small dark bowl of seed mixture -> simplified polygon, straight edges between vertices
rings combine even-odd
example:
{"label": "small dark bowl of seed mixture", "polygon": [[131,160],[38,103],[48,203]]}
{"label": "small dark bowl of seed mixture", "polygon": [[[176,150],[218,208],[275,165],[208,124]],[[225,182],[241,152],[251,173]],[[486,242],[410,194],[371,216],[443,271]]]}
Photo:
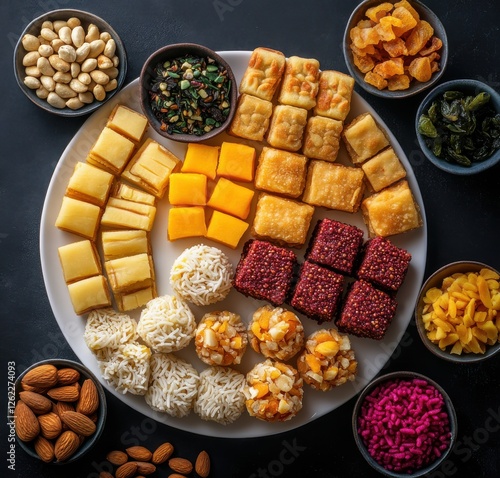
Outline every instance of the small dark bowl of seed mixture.
{"label": "small dark bowl of seed mixture", "polygon": [[173,141],[186,142],[195,142],[207,140],[224,131],[230,124],[235,112],[237,99],[237,84],[230,65],[214,51],[202,45],[187,43],[167,45],[153,53],[144,64],[140,77],[141,106],[150,124],[160,135]]}

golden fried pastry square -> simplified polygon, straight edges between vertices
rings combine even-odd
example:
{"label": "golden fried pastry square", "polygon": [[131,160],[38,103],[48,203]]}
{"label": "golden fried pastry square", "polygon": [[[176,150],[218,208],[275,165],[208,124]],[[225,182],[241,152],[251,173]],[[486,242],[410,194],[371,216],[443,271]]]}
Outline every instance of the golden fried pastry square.
{"label": "golden fried pastry square", "polygon": [[281,88],[278,99],[279,103],[299,107],[310,111],[316,104],[316,97],[318,92],[319,82],[319,61],[315,59],[309,59],[293,56],[286,59],[286,65]]}
{"label": "golden fried pastry square", "polygon": [[312,160],[309,165],[305,189],[303,197],[303,201],[314,206],[322,206],[331,209],[339,210],[353,213],[358,211],[362,199],[365,186],[364,179],[364,172],[359,168],[350,167],[319,160]]}
{"label": "golden fried pastry square", "polygon": [[269,48],[257,47],[252,53],[247,67],[240,83],[239,92],[255,96],[267,101],[271,101],[279,85],[285,69],[285,57],[283,53]]}
{"label": "golden fried pastry square", "polygon": [[337,158],[340,145],[340,139],[343,126],[342,121],[326,117],[318,116],[311,116],[308,120],[305,133],[302,153],[310,158],[319,159],[327,161],[334,162]]}
{"label": "golden fried pastry square", "polygon": [[385,147],[389,145],[389,141],[381,128],[370,113],[365,113],[358,116],[345,127],[342,134],[348,152],[353,163],[358,164],[362,163],[373,156]]}
{"label": "golden fried pastry square", "polygon": [[297,201],[276,196],[265,193],[261,193],[257,203],[256,212],[252,229],[253,236],[259,239],[266,240],[291,247],[300,247],[305,243],[314,211],[314,207]]}
{"label": "golden fried pastry square", "polygon": [[268,128],[273,109],[273,104],[269,101],[265,100],[246,94],[241,94],[238,100],[236,112],[228,132],[232,135],[252,140],[262,141]]}
{"label": "golden fried pastry square", "polygon": [[407,181],[403,179],[397,183],[386,188],[381,191],[366,198],[362,203],[361,208],[364,220],[367,226],[370,237],[379,236],[385,237],[409,231],[422,226],[422,220],[419,208],[414,198]]}
{"label": "golden fried pastry square", "polygon": [[361,165],[362,168],[365,173],[367,180],[373,191],[377,192],[403,178],[406,176],[406,171],[404,167],[392,147],[388,147]]}
{"label": "golden fried pastry square", "polygon": [[278,105],[274,108],[267,136],[267,141],[271,146],[291,151],[298,151],[302,146],[303,135],[307,120],[308,113],[306,109],[296,107],[287,105]]}
{"label": "golden fried pastry square", "polygon": [[325,70],[321,72],[319,79],[319,88],[314,111],[316,115],[325,116],[337,120],[344,121],[350,111],[352,94],[355,82],[354,78],[344,73],[332,70]]}
{"label": "golden fried pastry square", "polygon": [[264,147],[259,157],[255,180],[255,185],[256,189],[272,192],[295,198],[301,195],[305,185],[308,158],[306,156],[299,154],[268,147]]}

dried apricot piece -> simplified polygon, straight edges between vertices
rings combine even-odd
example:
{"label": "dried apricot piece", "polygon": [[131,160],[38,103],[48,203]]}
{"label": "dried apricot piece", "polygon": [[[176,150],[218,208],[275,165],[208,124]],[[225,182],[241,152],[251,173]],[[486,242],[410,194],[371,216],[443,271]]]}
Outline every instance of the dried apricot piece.
{"label": "dried apricot piece", "polygon": [[381,76],[382,78],[387,79],[395,75],[400,75],[404,74],[404,63],[402,58],[398,57],[382,62],[378,64],[374,67],[373,72]]}
{"label": "dried apricot piece", "polygon": [[353,53],[353,60],[355,65],[362,73],[366,73],[374,68],[375,64],[374,60],[369,56],[358,56],[357,54]]}
{"label": "dried apricot piece", "polygon": [[429,23],[424,20],[420,20],[414,28],[413,28],[406,41],[406,45],[408,50],[408,55],[412,56],[416,55],[419,51],[423,49],[427,43],[432,37],[434,33],[434,29]]}
{"label": "dried apricot piece", "polygon": [[388,82],[378,74],[373,72],[374,71],[370,71],[365,74],[364,81],[369,84],[370,84],[380,90],[382,90],[387,87]]}
{"label": "dried apricot piece", "polygon": [[391,91],[404,90],[408,89],[410,85],[410,77],[407,75],[396,75],[386,80],[388,84],[388,89]]}
{"label": "dried apricot piece", "polygon": [[394,8],[393,3],[385,2],[375,6],[367,9],[365,14],[368,18],[374,22],[378,23],[381,18],[385,16]]}
{"label": "dried apricot piece", "polygon": [[395,26],[393,30],[397,37],[401,37],[405,33],[409,31],[414,28],[417,24],[417,20],[413,17],[411,13],[406,7],[400,6],[395,9],[392,13],[392,17],[400,20],[400,24]]}
{"label": "dried apricot piece", "polygon": [[442,48],[443,44],[441,39],[435,36],[431,36],[433,37],[430,40],[430,45],[426,48],[423,49],[418,53],[422,56],[427,56],[432,53],[438,51]]}
{"label": "dried apricot piece", "polygon": [[422,57],[420,58],[416,58],[410,63],[409,68],[409,72],[412,77],[421,82],[429,81],[432,75],[431,63],[428,57]]}
{"label": "dried apricot piece", "polygon": [[394,58],[397,57],[406,56],[408,52],[406,46],[405,41],[400,38],[396,38],[390,41],[386,41],[382,42],[382,48],[388,53],[390,57]]}

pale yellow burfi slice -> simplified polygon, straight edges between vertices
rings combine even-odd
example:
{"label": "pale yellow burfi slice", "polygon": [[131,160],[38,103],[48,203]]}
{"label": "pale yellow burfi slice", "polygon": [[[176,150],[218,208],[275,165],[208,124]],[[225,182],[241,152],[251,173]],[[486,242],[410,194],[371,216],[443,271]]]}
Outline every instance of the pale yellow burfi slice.
{"label": "pale yellow burfi slice", "polygon": [[65,195],[70,197],[92,203],[100,207],[104,206],[108,197],[115,177],[111,173],[87,163],[81,162],[77,162],[72,175],[69,180]]}
{"label": "pale yellow burfi slice", "polygon": [[92,240],[96,239],[97,232],[99,225],[99,221],[101,214],[101,209],[94,204],[64,196],[60,210],[55,224],[59,229],[79,235]]}
{"label": "pale yellow burfi slice", "polygon": [[154,269],[151,256],[145,253],[129,256],[111,260],[105,262],[105,267],[109,282],[114,293],[127,293],[148,287],[152,285],[154,281]]}
{"label": "pale yellow burfi slice", "polygon": [[103,275],[97,275],[69,284],[68,289],[74,310],[77,315],[83,315],[95,309],[107,307],[111,306],[111,300],[108,283],[106,279]]}
{"label": "pale yellow burfi slice", "polygon": [[89,240],[84,240],[67,244],[58,248],[58,254],[62,268],[65,281],[69,283],[84,279],[93,276],[98,275],[102,273],[101,263],[95,243]]}
{"label": "pale yellow burfi slice", "polygon": [[117,104],[113,110],[109,118],[106,126],[125,136],[135,143],[139,143],[143,137],[148,125],[147,118],[142,114],[123,105]]}
{"label": "pale yellow burfi slice", "polygon": [[173,171],[180,167],[181,161],[170,151],[149,137],[134,156],[122,174],[122,177],[144,189],[158,198],[162,198],[165,193],[168,184],[169,178]]}
{"label": "pale yellow burfi slice", "polygon": [[114,231],[103,231],[101,235],[103,253],[105,261],[137,254],[142,253],[151,253],[151,248],[149,238],[147,232],[143,230],[118,230]]}
{"label": "pale yellow burfi slice", "polygon": [[141,229],[147,231],[151,231],[154,221],[156,213],[156,207],[131,201],[115,198],[109,198],[103,215],[101,221],[102,226],[124,228]]}
{"label": "pale yellow burfi slice", "polygon": [[157,297],[156,289],[151,285],[150,287],[129,293],[119,294],[114,294],[115,300],[119,311],[124,312],[136,309],[145,305],[151,300]]}
{"label": "pale yellow burfi slice", "polygon": [[87,162],[93,165],[101,168],[115,175],[119,175],[123,170],[133,154],[135,145],[132,141],[108,127],[104,127],[97,140],[91,150],[87,158]]}

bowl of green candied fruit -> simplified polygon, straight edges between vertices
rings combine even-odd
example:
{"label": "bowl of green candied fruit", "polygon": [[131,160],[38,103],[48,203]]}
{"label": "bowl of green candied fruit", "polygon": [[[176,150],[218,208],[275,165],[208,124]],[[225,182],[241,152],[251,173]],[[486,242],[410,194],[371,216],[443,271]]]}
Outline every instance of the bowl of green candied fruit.
{"label": "bowl of green candied fruit", "polygon": [[190,43],[181,43],[162,47],[151,55],[144,64],[140,75],[141,97],[141,105],[144,113],[153,129],[162,136],[173,141],[188,142],[195,142],[209,139],[223,132],[229,125],[235,113],[237,97],[237,87],[235,77],[229,64],[214,51],[204,46]]}
{"label": "bowl of green candied fruit", "polygon": [[419,144],[426,157],[437,167],[449,173],[460,175],[468,175],[480,173],[500,163],[500,94],[490,86],[477,80],[464,79],[446,82],[432,90],[423,101],[418,109],[415,124]]}

